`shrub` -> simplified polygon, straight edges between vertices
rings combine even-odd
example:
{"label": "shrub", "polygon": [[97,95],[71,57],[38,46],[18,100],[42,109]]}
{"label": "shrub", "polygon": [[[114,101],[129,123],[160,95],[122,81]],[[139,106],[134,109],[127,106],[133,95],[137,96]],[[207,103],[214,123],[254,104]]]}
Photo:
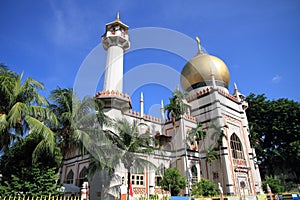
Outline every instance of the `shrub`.
{"label": "shrub", "polygon": [[192,185],[192,196],[201,197],[210,197],[218,195],[217,188],[216,184],[215,184],[210,181],[206,179],[202,178],[201,181],[196,183]]}

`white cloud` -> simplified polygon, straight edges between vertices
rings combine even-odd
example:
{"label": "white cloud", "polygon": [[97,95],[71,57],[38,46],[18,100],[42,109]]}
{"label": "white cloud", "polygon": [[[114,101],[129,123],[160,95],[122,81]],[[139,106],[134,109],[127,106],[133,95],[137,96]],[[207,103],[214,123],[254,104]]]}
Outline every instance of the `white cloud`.
{"label": "white cloud", "polygon": [[282,79],[282,77],[278,75],[276,75],[272,78],[272,82],[275,83],[279,83]]}

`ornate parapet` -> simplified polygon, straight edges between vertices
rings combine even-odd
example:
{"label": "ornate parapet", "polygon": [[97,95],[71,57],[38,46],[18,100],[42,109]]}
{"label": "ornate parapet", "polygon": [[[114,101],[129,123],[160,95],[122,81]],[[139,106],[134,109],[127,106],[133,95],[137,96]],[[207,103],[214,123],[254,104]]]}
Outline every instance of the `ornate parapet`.
{"label": "ornate parapet", "polygon": [[131,99],[129,95],[128,94],[117,91],[111,90],[113,91],[101,91],[97,93],[96,92],[95,98],[104,98],[113,97],[120,98],[126,100],[131,101]]}
{"label": "ornate parapet", "polygon": [[146,188],[133,188],[133,193],[136,195],[142,195],[146,194]]}
{"label": "ornate parapet", "polygon": [[131,110],[130,109],[127,113],[123,113],[125,114],[136,118],[141,118],[147,121],[150,121],[156,123],[162,123],[162,120],[160,118],[145,114],[144,113],[142,117],[140,113],[140,112],[135,111]]}
{"label": "ornate parapet", "polygon": [[186,98],[187,102],[190,102],[203,96],[205,96],[209,94],[212,90],[212,88],[208,88],[204,89],[200,91],[195,93],[196,94],[188,95]]}
{"label": "ornate parapet", "polygon": [[218,93],[232,100],[233,101],[238,102],[238,99],[234,96],[223,90],[219,88],[218,89]]}
{"label": "ornate parapet", "polygon": [[184,114],[183,118],[185,119],[196,123],[196,117],[191,116],[186,114]]}

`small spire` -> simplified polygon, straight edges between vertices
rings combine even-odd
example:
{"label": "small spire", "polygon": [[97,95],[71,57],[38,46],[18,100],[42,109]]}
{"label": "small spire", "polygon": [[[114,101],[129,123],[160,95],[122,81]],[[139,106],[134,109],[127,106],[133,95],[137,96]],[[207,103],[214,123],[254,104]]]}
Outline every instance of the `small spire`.
{"label": "small spire", "polygon": [[161,119],[164,123],[165,119],[165,114],[164,103],[162,99],[161,101],[161,110],[160,108],[161,112]]}
{"label": "small spire", "polygon": [[234,81],[234,90],[237,91],[238,91],[238,89],[236,83]]}
{"label": "small spire", "polygon": [[144,99],[143,92],[141,92],[140,103],[140,110],[141,118],[143,118],[144,114]]}
{"label": "small spire", "polygon": [[196,40],[198,45],[198,54],[203,54],[203,52],[200,44],[200,40],[198,36],[196,36]]}
{"label": "small spire", "polygon": [[213,88],[216,88],[216,83],[214,74],[212,65],[210,68],[211,78]]}
{"label": "small spire", "polygon": [[117,13],[116,20],[120,20],[120,12],[118,11]]}
{"label": "small spire", "polygon": [[141,92],[140,99],[141,101],[145,100],[143,98],[143,92]]}
{"label": "small spire", "polygon": [[240,97],[241,95],[238,90],[238,88],[235,82],[234,83],[234,94],[233,94],[238,100],[239,102],[241,99]]}

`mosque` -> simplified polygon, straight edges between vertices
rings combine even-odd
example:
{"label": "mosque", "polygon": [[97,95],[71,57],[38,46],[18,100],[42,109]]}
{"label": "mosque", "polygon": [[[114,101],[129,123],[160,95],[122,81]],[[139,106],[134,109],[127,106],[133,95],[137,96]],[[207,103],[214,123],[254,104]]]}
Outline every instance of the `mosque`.
{"label": "mosque", "polygon": [[[188,181],[186,188],[180,194],[189,196],[192,183],[198,182],[202,178],[206,178],[222,187],[224,195],[240,196],[245,195],[252,195],[263,193],[260,173],[256,161],[255,151],[249,142],[249,128],[246,113],[247,103],[235,84],[233,95],[229,92],[228,87],[230,80],[230,74],[226,65],[220,58],[207,54],[202,50],[198,38],[198,53],[186,63],[181,72],[180,82],[182,90],[186,92],[184,103],[187,109],[186,113],[180,116],[174,121],[165,118],[165,112],[163,102],[161,106],[161,118],[150,116],[144,113],[144,102],[143,95],[141,95],[139,111],[132,111],[131,98],[123,92],[123,77],[123,53],[130,48],[130,41],[128,33],[128,26],[117,17],[113,22],[106,24],[106,31],[102,37],[102,45],[107,54],[103,91],[98,92],[95,97],[103,101],[105,114],[114,119],[126,118],[129,122],[138,121],[148,125],[148,132],[159,141],[159,147],[165,153],[161,154],[152,154],[143,156],[157,166],[157,170],[146,168],[144,170],[132,169],[130,178],[132,184],[133,198],[142,196],[147,197],[157,194],[161,197],[165,195],[169,195],[168,191],[164,191],[158,184],[162,177],[165,169],[175,166]],[[60,170],[60,182],[81,187],[87,174],[90,158],[88,154],[83,156],[75,153],[64,158],[63,165]],[[108,189],[101,174],[99,174],[89,181],[89,195],[92,200],[105,199],[104,192]],[[198,143],[190,143],[187,139],[190,130],[197,127],[200,122],[207,135]],[[208,160],[208,152],[210,148],[215,150],[218,154],[218,159]],[[127,170],[121,169],[115,172],[120,177],[127,180]],[[126,181],[116,180],[111,185],[128,187]],[[117,192],[111,192],[112,195],[119,197]],[[218,137],[221,131],[224,137]]]}

